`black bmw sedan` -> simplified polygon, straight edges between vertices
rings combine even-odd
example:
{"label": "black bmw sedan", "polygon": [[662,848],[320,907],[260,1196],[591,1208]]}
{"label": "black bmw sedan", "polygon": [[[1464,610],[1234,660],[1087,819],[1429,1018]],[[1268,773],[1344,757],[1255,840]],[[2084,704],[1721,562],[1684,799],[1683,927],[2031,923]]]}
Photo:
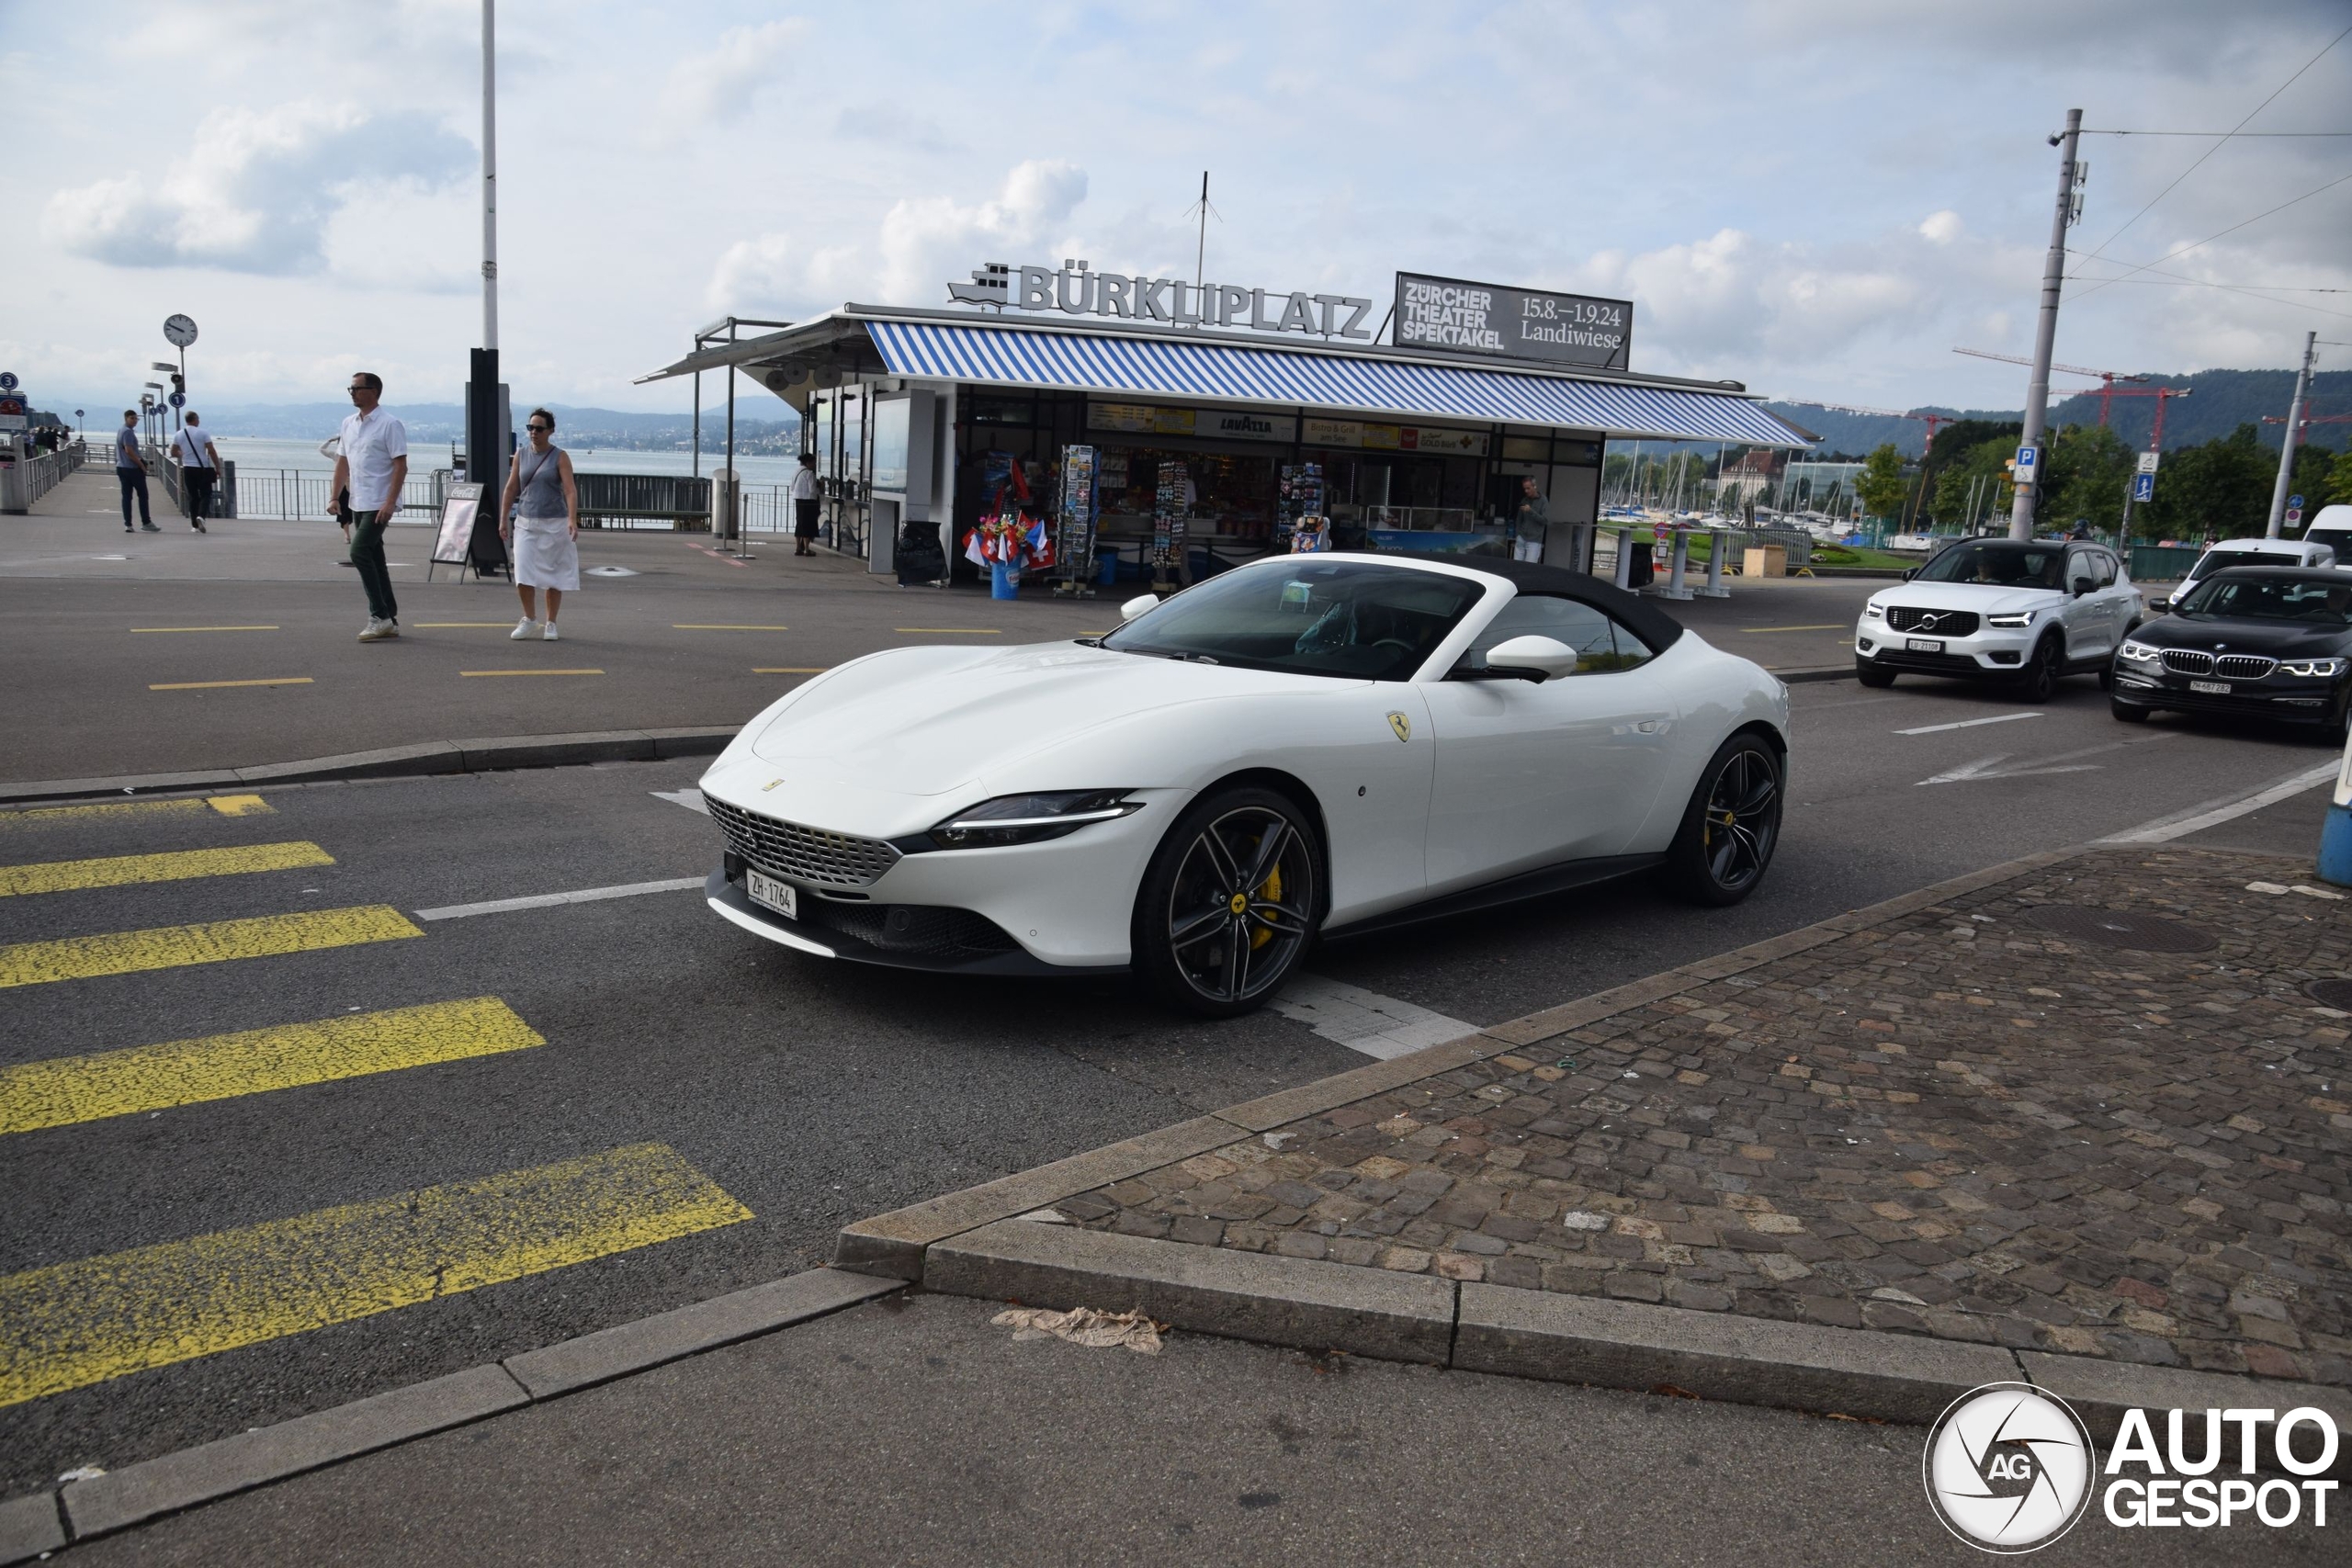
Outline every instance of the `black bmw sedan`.
{"label": "black bmw sedan", "polygon": [[2115,718],[2137,723],[2157,709],[2228,713],[2261,716],[2316,728],[2334,739],[2343,736],[2352,691],[2352,571],[2300,568],[2231,568],[2216,572],[2171,604],[2168,614],[2142,625],[2120,645],[2112,666],[2111,707]]}

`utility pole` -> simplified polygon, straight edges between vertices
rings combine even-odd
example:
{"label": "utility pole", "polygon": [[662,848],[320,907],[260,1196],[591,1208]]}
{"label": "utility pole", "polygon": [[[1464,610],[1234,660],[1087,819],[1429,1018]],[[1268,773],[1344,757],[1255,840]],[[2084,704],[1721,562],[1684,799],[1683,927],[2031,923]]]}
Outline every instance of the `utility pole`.
{"label": "utility pole", "polygon": [[2291,471],[2315,355],[2316,331],[2307,333],[2307,340],[2282,437],[2282,450],[2268,513],[2266,538],[2279,538],[2292,479]]}
{"label": "utility pole", "polygon": [[481,0],[481,68],[482,345],[471,353],[467,403],[468,479],[486,486],[498,483],[504,465],[506,431],[502,428],[497,304],[494,53],[494,0]]}
{"label": "utility pole", "polygon": [[2020,444],[2020,467],[2032,463],[2030,480],[2015,487],[2010,529],[2011,539],[2027,540],[2032,536],[2038,488],[2042,475],[2039,451],[2046,426],[2048,395],[2065,257],[2066,230],[2080,213],[2080,176],[2076,158],[2082,110],[2068,110],[2065,131],[2051,140],[2061,147],[2062,157],[2051,242],[2045,264],[2032,374],[2026,400]]}

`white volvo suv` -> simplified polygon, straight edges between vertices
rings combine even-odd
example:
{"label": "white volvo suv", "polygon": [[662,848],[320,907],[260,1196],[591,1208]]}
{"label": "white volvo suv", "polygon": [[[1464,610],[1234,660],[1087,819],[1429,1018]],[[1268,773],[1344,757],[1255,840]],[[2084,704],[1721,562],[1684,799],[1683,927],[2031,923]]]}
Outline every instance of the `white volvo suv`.
{"label": "white volvo suv", "polygon": [[2095,671],[2107,682],[2113,652],[2146,615],[2144,600],[2111,551],[2096,543],[2057,540],[1969,539],[1949,546],[1895,587],[1872,594],[1855,626],[1857,676],[1865,686],[1887,687],[1901,671],[2013,683],[2029,703],[2046,702],[2062,675]]}

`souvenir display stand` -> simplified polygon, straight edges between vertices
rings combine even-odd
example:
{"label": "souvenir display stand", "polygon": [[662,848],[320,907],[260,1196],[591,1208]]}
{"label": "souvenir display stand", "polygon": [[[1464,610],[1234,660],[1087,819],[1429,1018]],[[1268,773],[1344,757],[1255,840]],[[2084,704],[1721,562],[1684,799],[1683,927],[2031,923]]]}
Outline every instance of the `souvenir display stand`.
{"label": "souvenir display stand", "polygon": [[1187,546],[1186,526],[1192,486],[1185,467],[1180,461],[1166,461],[1159,465],[1152,523],[1152,590],[1160,593],[1173,592],[1179,586],[1173,575]]}
{"label": "souvenir display stand", "polygon": [[1098,449],[1091,446],[1072,445],[1062,447],[1060,490],[1054,549],[1053,591],[1057,595],[1087,598],[1094,596],[1096,577],[1095,552],[1100,509]]}
{"label": "souvenir display stand", "polygon": [[1295,465],[1283,465],[1279,471],[1278,496],[1279,516],[1273,547],[1276,551],[1293,550],[1293,535],[1301,518],[1326,516],[1324,469],[1318,462]]}

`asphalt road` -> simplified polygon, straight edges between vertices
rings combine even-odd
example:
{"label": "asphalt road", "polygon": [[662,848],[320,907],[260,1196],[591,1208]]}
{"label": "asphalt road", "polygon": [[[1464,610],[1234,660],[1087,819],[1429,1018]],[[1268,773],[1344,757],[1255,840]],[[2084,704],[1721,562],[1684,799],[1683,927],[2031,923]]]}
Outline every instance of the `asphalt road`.
{"label": "asphalt road", "polygon": [[[922,1296],[865,1308],[319,1472],[73,1551],[75,1564],[351,1563],[1087,1564],[1638,1563],[1658,1568],[1707,1564],[1979,1563],[1986,1560],[1938,1525],[1921,1489],[1921,1430],[1295,1352],[1178,1334],[1154,1357],[1012,1338],[987,1303]],[[2242,1515],[2229,1530],[2122,1530],[2093,1504],[2050,1559],[2075,1564],[2286,1564],[2338,1561],[2337,1520],[2267,1530]]]}
{"label": "asphalt road", "polygon": [[[839,1224],[1356,1065],[1363,1059],[1275,1012],[1214,1025],[1159,1014],[1114,982],[978,985],[830,964],[788,954],[715,920],[691,891],[415,923],[423,934],[242,958],[0,986],[0,1067],[188,1040],[215,1042],[203,1103],[140,1102],[150,1072],[80,1100],[60,1123],[0,1132],[0,1320],[15,1319],[18,1361],[89,1382],[0,1404],[0,1496],[89,1462],[112,1466],[673,1306],[822,1261]],[[1476,1023],[1491,1022],[1755,940],[1949,874],[2249,792],[2331,758],[2305,741],[2176,723],[2120,727],[2085,680],[2040,711],[1954,686],[1800,685],[1792,814],[1770,883],[1738,909],[1697,912],[1634,882],[1322,953],[1316,972]],[[48,892],[31,888],[88,874],[29,871],[0,905],[0,944],[383,907],[397,911],[696,875],[715,852],[707,820],[655,794],[689,787],[698,765],[677,761],[277,790],[244,815],[136,801],[119,812],[0,816],[0,866],[308,844],[334,863]],[[546,1042],[279,1088],[220,1036],[491,998]],[[189,1277],[239,1279],[240,1348],[141,1371],[119,1323],[172,1324]],[[2321,790],[2205,832],[2202,841],[2315,844]],[[482,1288],[414,1282],[415,1238],[386,1232],[382,1207],[438,1213],[429,1264]],[[13,979],[89,959],[89,944],[0,954]],[[97,1278],[119,1282],[111,1320],[80,1289]],[[674,1181],[625,1162],[655,1145]],[[337,1292],[393,1308],[355,1317]],[[709,1201],[674,1201],[682,1179]]]}

